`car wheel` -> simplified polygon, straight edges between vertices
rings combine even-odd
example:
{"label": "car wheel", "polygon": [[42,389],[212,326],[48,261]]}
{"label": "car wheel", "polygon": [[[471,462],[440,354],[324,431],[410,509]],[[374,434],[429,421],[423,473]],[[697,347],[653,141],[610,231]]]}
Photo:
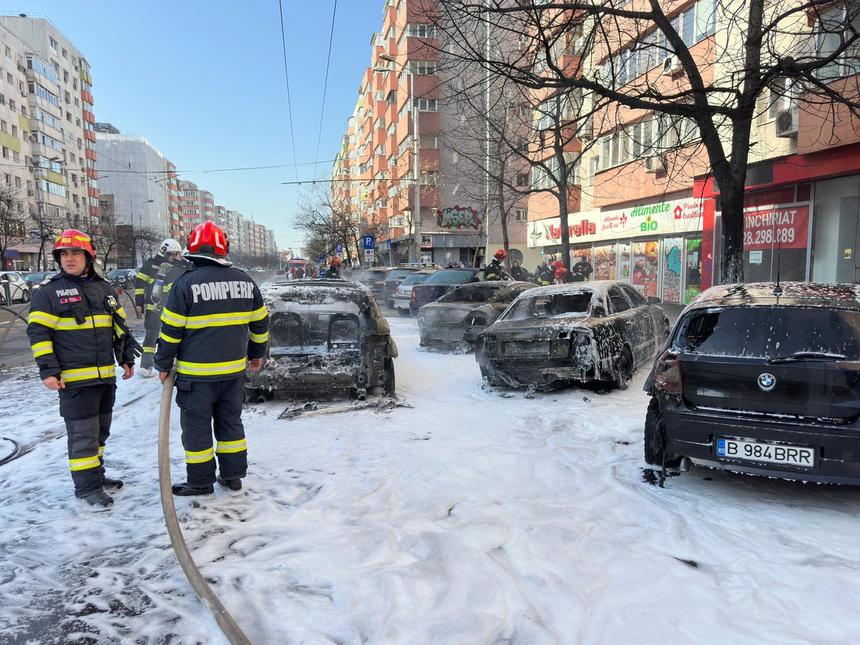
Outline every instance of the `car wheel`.
{"label": "car wheel", "polygon": [[633,361],[632,354],[629,347],[625,345],[620,354],[616,359],[614,367],[615,383],[616,387],[621,390],[626,390],[632,377],[633,371]]}
{"label": "car wheel", "polygon": [[394,362],[392,358],[385,358],[383,366],[384,373],[383,384],[383,391],[386,396],[394,396],[395,394],[396,383],[395,374]]}
{"label": "car wheel", "polygon": [[658,466],[676,467],[680,462],[680,457],[673,457],[669,458],[666,454],[667,439],[664,424],[663,426],[658,400],[652,397],[647,410],[645,423],[644,438],[644,457],[647,464]]}

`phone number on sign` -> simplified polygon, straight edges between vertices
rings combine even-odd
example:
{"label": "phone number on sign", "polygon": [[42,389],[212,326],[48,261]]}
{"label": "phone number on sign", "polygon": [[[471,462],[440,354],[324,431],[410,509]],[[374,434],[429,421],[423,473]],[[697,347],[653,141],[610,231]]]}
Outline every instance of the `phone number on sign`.
{"label": "phone number on sign", "polygon": [[776,244],[790,244],[794,242],[796,233],[794,228],[779,228],[775,229],[761,229],[753,231],[745,231],[744,236],[744,242],[745,246]]}

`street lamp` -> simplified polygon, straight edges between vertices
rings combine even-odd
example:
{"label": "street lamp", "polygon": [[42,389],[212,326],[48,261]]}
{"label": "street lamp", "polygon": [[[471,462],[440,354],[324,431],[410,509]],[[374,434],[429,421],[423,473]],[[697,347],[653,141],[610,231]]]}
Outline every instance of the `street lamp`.
{"label": "street lamp", "polygon": [[[414,197],[412,217],[413,231],[413,243],[410,255],[410,261],[418,263],[420,259],[421,234],[420,225],[421,217],[420,194],[420,171],[419,156],[420,152],[419,129],[419,113],[414,90],[414,81],[415,75],[408,65],[408,61],[404,67],[409,78],[409,99],[411,103],[411,109],[413,129],[413,165]],[[378,58],[392,65],[396,64],[396,60],[389,55],[382,53]],[[395,71],[390,67],[377,67],[372,71],[387,72]]]}

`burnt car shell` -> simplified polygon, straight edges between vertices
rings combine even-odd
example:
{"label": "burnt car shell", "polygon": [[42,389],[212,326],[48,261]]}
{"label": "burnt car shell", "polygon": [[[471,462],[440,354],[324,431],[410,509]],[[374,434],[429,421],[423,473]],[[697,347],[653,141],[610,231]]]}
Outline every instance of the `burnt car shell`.
{"label": "burnt car shell", "polygon": [[389,324],[380,312],[369,290],[357,283],[335,279],[295,280],[270,284],[263,291],[270,318],[269,341],[265,363],[260,372],[247,374],[245,387],[247,400],[327,398],[358,395],[374,387],[380,387],[387,394],[394,395],[394,360],[398,350],[390,334]]}
{"label": "burnt car shell", "polygon": [[434,301],[448,292],[460,285],[477,282],[480,280],[480,268],[452,268],[437,271],[424,282],[413,287],[410,308],[411,314],[417,316],[419,309],[424,305]]}
{"label": "burnt car shell", "polygon": [[646,417],[645,456],[648,463],[676,465],[684,456],[699,464],[742,473],[825,483],[860,484],[860,290],[854,284],[759,283],[713,287],[699,295],[680,315],[644,386],[652,397]]}
{"label": "burnt car shell", "polygon": [[522,293],[498,319],[477,337],[476,358],[484,378],[491,384],[517,388],[531,386],[546,390],[573,383],[610,382],[625,388],[637,366],[650,363],[658,346],[662,344],[668,329],[668,321],[660,308],[650,303],[629,285],[611,281],[592,281],[535,288]]}
{"label": "burnt car shell", "polygon": [[419,310],[418,321],[420,340],[420,345],[439,344],[472,344],[479,333],[498,317],[516,296],[535,285],[523,282],[482,281],[459,286],[450,291],[434,302],[426,304]]}

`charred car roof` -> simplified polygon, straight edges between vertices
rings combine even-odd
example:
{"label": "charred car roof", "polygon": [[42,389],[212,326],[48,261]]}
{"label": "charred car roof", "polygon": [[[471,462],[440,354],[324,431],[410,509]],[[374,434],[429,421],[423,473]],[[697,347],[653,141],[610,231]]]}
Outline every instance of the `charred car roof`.
{"label": "charred car roof", "polygon": [[823,307],[860,311],[860,286],[852,284],[831,284],[804,282],[781,282],[778,290],[775,281],[761,283],[737,284],[715,286],[703,292],[690,303],[687,310],[726,306],[739,307],[772,306]]}

